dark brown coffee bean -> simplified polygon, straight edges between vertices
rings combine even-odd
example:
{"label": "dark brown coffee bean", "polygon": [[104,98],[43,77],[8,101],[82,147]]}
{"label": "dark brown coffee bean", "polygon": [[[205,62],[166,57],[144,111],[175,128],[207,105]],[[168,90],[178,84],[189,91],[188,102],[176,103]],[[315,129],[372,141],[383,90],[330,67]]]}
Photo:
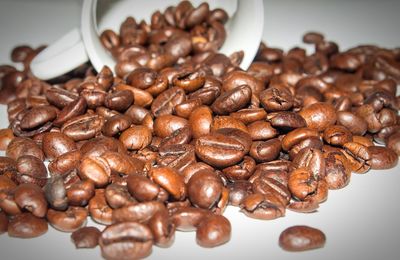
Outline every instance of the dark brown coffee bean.
{"label": "dark brown coffee bean", "polygon": [[18,172],[16,174],[14,178],[19,183],[31,183],[36,184],[42,187],[46,184],[47,178],[47,170],[43,162],[39,159],[33,156],[29,155],[25,155],[18,158],[16,167]]}
{"label": "dark brown coffee bean", "polygon": [[307,32],[307,33],[303,35],[303,41],[304,43],[313,44],[317,44],[323,41],[324,40],[324,36],[321,34],[317,32]]}
{"label": "dark brown coffee bean", "polygon": [[48,164],[48,169],[52,176],[53,175],[62,175],[62,176],[69,173],[75,169],[77,169],[79,165],[81,157],[81,152],[78,150],[74,150],[69,152],[68,152],[58,157],[54,160]]}
{"label": "dark brown coffee bean", "polygon": [[7,148],[6,152],[6,156],[16,160],[20,157],[24,155],[30,155],[35,157],[43,161],[45,157],[43,152],[35,142],[28,138],[16,137],[10,143]]}
{"label": "dark brown coffee bean", "polygon": [[61,88],[57,88],[53,87],[48,89],[45,94],[47,101],[52,105],[57,107],[61,109],[65,107],[78,99],[78,95],[77,94],[67,90]]}
{"label": "dark brown coffee bean", "polygon": [[129,155],[119,152],[113,152],[109,151],[111,152],[106,152],[101,155],[101,156],[108,164],[111,170],[111,173],[122,175],[143,174],[144,166],[144,162],[143,162],[139,159],[131,157]]}
{"label": "dark brown coffee bean", "polygon": [[105,259],[126,259],[128,255],[131,258],[136,259],[140,259],[148,256],[151,252],[153,241],[153,236],[150,229],[146,225],[135,222],[124,222],[109,226],[103,231],[99,239],[99,244],[101,249],[102,255]]}
{"label": "dark brown coffee bean", "polygon": [[210,133],[212,121],[213,120],[212,116],[212,112],[210,108],[205,106],[202,106],[197,108],[190,114],[188,122],[191,129],[192,130],[193,138],[198,138],[202,136]]}
{"label": "dark brown coffee bean", "polygon": [[149,145],[151,142],[152,138],[152,134],[150,130],[150,129],[145,126],[133,126],[122,132],[122,133],[119,139],[124,145],[127,149],[132,150],[137,150],[142,149]]}
{"label": "dark brown coffee bean", "polygon": [[231,232],[231,225],[228,219],[221,215],[211,215],[200,222],[197,228],[196,235],[196,241],[200,246],[210,248],[218,246],[224,244],[230,240]]}
{"label": "dark brown coffee bean", "polygon": [[364,135],[367,130],[367,124],[365,120],[351,112],[341,111],[340,110],[337,114],[337,123],[346,127],[352,134],[357,135]]}
{"label": "dark brown coffee bean", "polygon": [[95,248],[98,244],[99,238],[101,234],[101,232],[95,227],[81,227],[73,232],[71,235],[71,239],[77,249],[84,248]]}
{"label": "dark brown coffee bean", "polygon": [[333,106],[329,104],[325,103],[315,103],[305,108],[303,108],[300,112],[300,116],[302,116],[305,120],[307,124],[307,127],[313,129],[320,131],[326,130],[325,129],[329,126],[335,124],[337,117],[336,112]]}
{"label": "dark brown coffee bean", "polygon": [[127,187],[117,184],[113,183],[109,185],[108,185],[105,190],[105,197],[108,204],[111,208],[115,209],[130,205],[135,204],[137,203],[135,199],[132,197],[128,191]]}
{"label": "dark brown coffee bean", "polygon": [[104,104],[107,108],[118,111],[122,112],[129,108],[129,106],[133,103],[134,97],[131,91],[127,90],[120,90],[122,91],[117,91],[113,93],[110,93],[105,97]]}
{"label": "dark brown coffee bean", "polygon": [[290,191],[294,197],[300,200],[304,200],[309,196],[315,192],[317,188],[317,181],[310,170],[307,168],[298,168],[290,173],[288,183],[288,187]]}
{"label": "dark brown coffee bean", "polygon": [[247,125],[248,124],[261,120],[263,120],[265,119],[267,114],[266,113],[264,109],[260,108],[247,108],[236,111],[230,114],[230,116],[236,119],[237,119]]}
{"label": "dark brown coffee bean", "polygon": [[158,117],[157,117],[154,123],[154,131],[156,136],[163,138],[170,136],[177,130],[188,126],[188,120],[187,120],[183,118],[171,115],[162,115]]}
{"label": "dark brown coffee bean", "polygon": [[251,194],[252,194],[252,185],[250,182],[246,181],[236,181],[232,183],[229,183],[227,186],[229,190],[229,204],[233,206],[238,206],[243,202],[244,198]]}
{"label": "dark brown coffee bean", "polygon": [[232,137],[226,136],[222,134],[218,133],[211,134],[205,135],[197,139],[195,146],[196,155],[202,160],[207,163],[215,167],[221,167],[221,168],[230,166],[242,160],[245,154],[246,147],[239,141]]}
{"label": "dark brown coffee bean", "polygon": [[8,225],[8,234],[10,237],[25,238],[31,238],[38,237],[46,233],[48,229],[48,225],[45,219],[41,218],[35,216],[30,213],[22,213],[17,215],[11,219]]}
{"label": "dark brown coffee bean", "polygon": [[55,107],[49,106],[40,106],[33,108],[30,110],[22,117],[21,122],[21,129],[26,130],[36,128],[50,121],[53,121],[57,116],[57,110]]}
{"label": "dark brown coffee bean", "polygon": [[306,148],[311,148],[315,149],[322,150],[324,142],[318,137],[309,137],[311,138],[307,138],[301,141],[297,144],[292,147],[289,152],[289,158],[293,159],[294,158],[295,158],[298,153],[302,150]]}
{"label": "dark brown coffee bean", "polygon": [[310,147],[306,147],[301,150],[294,156],[293,160],[293,164],[292,164],[294,168],[307,168],[309,169],[316,180],[320,180],[320,179],[325,177],[325,159],[324,159],[322,151],[319,149],[314,148]]}
{"label": "dark brown coffee bean", "polygon": [[118,140],[117,139],[103,136],[99,137],[97,137],[84,142],[83,143],[80,147],[81,156],[82,158],[89,157],[98,157],[102,155],[106,152],[116,152],[124,154],[126,151],[126,149],[122,143]]}
{"label": "dark brown coffee bean", "polygon": [[210,215],[213,214],[209,211],[204,209],[192,207],[179,207],[171,216],[171,222],[175,225],[177,230],[184,231],[195,231],[200,223],[202,221]]}
{"label": "dark brown coffee bean", "polygon": [[325,129],[323,135],[325,142],[331,145],[340,146],[344,146],[342,145],[346,143],[352,141],[352,136],[351,132],[345,127],[343,126],[333,125],[335,126],[330,126]]}
{"label": "dark brown coffee bean", "polygon": [[274,160],[278,157],[281,150],[281,142],[278,138],[274,138],[266,141],[256,141],[252,143],[249,154],[258,162],[265,162]]}
{"label": "dark brown coffee bean", "polygon": [[255,160],[251,157],[249,156],[245,156],[243,160],[243,161],[236,165],[231,166],[226,168],[222,171],[225,177],[226,175],[227,179],[231,181],[246,180],[253,174],[255,170],[256,164]]}
{"label": "dark brown coffee bean", "polygon": [[280,111],[282,112],[271,113],[267,115],[267,119],[273,127],[285,132],[288,132],[297,128],[307,127],[306,126],[306,121],[298,114],[293,112],[287,111]]}
{"label": "dark brown coffee bean", "polygon": [[304,140],[310,138],[320,138],[319,135],[318,131],[312,129],[306,128],[299,128],[290,132],[283,137],[282,142],[282,149],[286,151],[287,151],[291,150],[294,146],[298,144]]}
{"label": "dark brown coffee bean", "polygon": [[174,87],[165,91],[161,94],[157,96],[154,100],[151,106],[151,110],[153,115],[157,117],[161,115],[172,114],[174,107],[185,101],[186,97],[185,93],[183,89],[178,87]]}
{"label": "dark brown coffee bean", "polygon": [[110,137],[114,136],[119,134],[130,127],[132,124],[132,120],[129,116],[123,115],[115,115],[108,119],[105,123],[102,129],[103,134]]}
{"label": "dark brown coffee bean", "polygon": [[110,180],[111,170],[109,165],[106,160],[101,157],[85,157],[81,162],[78,169],[78,173],[82,180],[88,180],[92,181],[95,185],[97,187],[103,187],[107,185],[108,184]]}
{"label": "dark brown coffee bean", "polygon": [[221,196],[223,185],[221,180],[214,172],[206,170],[198,172],[191,177],[188,183],[187,190],[188,188],[188,194],[189,198],[193,205],[201,208],[208,209],[215,207],[217,203]]}
{"label": "dark brown coffee bean", "polygon": [[187,192],[186,186],[184,182],[183,178],[177,171],[170,167],[160,167],[158,168],[152,168],[149,173],[149,178],[154,182],[159,185],[167,191],[171,196],[177,200],[182,200],[186,198]]}
{"label": "dark brown coffee bean", "polygon": [[86,140],[92,138],[101,133],[101,130],[104,124],[104,118],[95,114],[91,115],[89,114],[85,114],[80,116],[75,117],[65,122],[61,128],[61,132],[63,133],[75,141],[79,141]]}
{"label": "dark brown coffee bean", "polygon": [[279,243],[280,247],[287,251],[303,251],[315,249],[323,247],[325,244],[326,238],[323,232],[317,229],[311,227],[305,226],[293,226],[284,230],[281,234],[279,238]]}
{"label": "dark brown coffee bean", "polygon": [[127,187],[129,192],[133,197],[139,201],[143,202],[144,201],[150,201],[156,199],[159,195],[160,191],[160,187],[149,179],[147,177],[133,174],[128,176],[127,181]]}
{"label": "dark brown coffee bean", "polygon": [[92,219],[96,222],[105,225],[110,225],[112,222],[113,210],[108,204],[105,197],[105,193],[104,189],[96,189],[95,192],[95,196],[90,199],[88,206],[89,213]]}
{"label": "dark brown coffee bean", "polygon": [[52,132],[47,133],[43,134],[42,147],[47,159],[52,160],[66,153],[76,149],[76,145],[74,141],[66,135],[62,133]]}
{"label": "dark brown coffee bean", "polygon": [[279,88],[268,88],[260,93],[260,99],[261,103],[267,112],[281,111],[288,110],[293,106],[293,97],[289,90],[283,88],[277,89]]}
{"label": "dark brown coffee bean", "polygon": [[133,221],[143,223],[145,223],[151,219],[156,212],[162,211],[166,210],[166,209],[163,203],[158,201],[149,201],[147,202],[143,202],[136,204],[127,206],[113,210],[112,217],[113,222],[116,223],[128,221]]}
{"label": "dark brown coffee bean", "polygon": [[368,171],[370,169],[372,156],[368,148],[368,147],[365,146],[361,144],[354,142],[348,142],[350,143],[346,143],[343,145],[344,151],[343,155],[344,154],[347,158],[353,172],[360,173],[364,173]]}
{"label": "dark brown coffee bean", "polygon": [[390,148],[378,146],[371,146],[369,147],[368,148],[369,152],[371,155],[371,169],[388,169],[392,168],[396,166],[398,162],[398,155],[392,150]]}
{"label": "dark brown coffee bean", "polygon": [[279,133],[276,129],[272,127],[270,123],[265,121],[257,121],[250,123],[247,127],[250,135],[253,141],[262,140],[267,140],[276,137]]}
{"label": "dark brown coffee bean", "polygon": [[148,225],[151,230],[154,237],[154,244],[160,247],[167,247],[171,246],[174,240],[175,230],[175,226],[170,219],[167,210],[161,210],[163,211],[156,212],[150,220],[149,219]]}
{"label": "dark brown coffee bean", "polygon": [[14,198],[15,196],[15,201],[21,209],[24,209],[30,212],[37,217],[45,217],[47,210],[47,202],[43,190],[38,186],[34,184],[25,183],[20,185],[15,189]]}
{"label": "dark brown coffee bean", "polygon": [[386,143],[388,148],[393,150],[398,155],[400,155],[400,135],[399,133],[395,133],[391,135],[388,138]]}
{"label": "dark brown coffee bean", "polygon": [[67,190],[67,191],[66,195],[68,199],[68,203],[72,206],[80,206],[82,207],[87,205],[92,197],[95,195],[95,187],[93,182],[89,180],[85,180],[83,181],[79,181],[71,185]]}
{"label": "dark brown coffee bean", "polygon": [[86,224],[88,213],[87,209],[82,207],[70,207],[65,211],[58,211],[53,209],[49,209],[47,213],[46,217],[48,221],[54,228],[63,232],[72,232],[79,229]]}
{"label": "dark brown coffee bean", "polygon": [[275,219],[281,217],[285,216],[285,205],[282,204],[281,198],[271,194],[270,195],[266,195],[259,193],[255,193],[249,195],[244,199],[240,205],[241,211],[247,216],[251,218],[269,220]]}
{"label": "dark brown coffee bean", "polygon": [[345,187],[349,183],[351,175],[351,167],[347,158],[343,154],[342,152],[338,151],[333,151],[329,152],[324,152],[326,173],[325,180],[327,181],[329,189],[339,189]]}
{"label": "dark brown coffee bean", "polygon": [[251,98],[252,92],[250,87],[246,85],[242,85],[224,93],[215,100],[211,107],[214,112],[219,115],[227,115],[232,112],[235,112],[244,107],[248,104]]}
{"label": "dark brown coffee bean", "polygon": [[83,115],[86,111],[87,105],[86,101],[82,96],[74,101],[70,102],[68,105],[64,106],[62,110],[58,113],[57,117],[53,122],[54,125],[59,127],[69,120],[77,116]]}

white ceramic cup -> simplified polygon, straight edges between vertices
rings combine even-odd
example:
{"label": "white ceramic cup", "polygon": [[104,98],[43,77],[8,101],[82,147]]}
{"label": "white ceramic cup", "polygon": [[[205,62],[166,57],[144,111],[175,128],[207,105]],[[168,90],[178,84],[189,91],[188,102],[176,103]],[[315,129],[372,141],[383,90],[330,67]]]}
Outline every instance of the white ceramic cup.
{"label": "white ceramic cup", "polygon": [[[178,4],[180,0],[111,0],[84,0],[83,3],[81,17],[81,28],[75,28],[45,49],[34,58],[31,64],[31,70],[34,75],[39,78],[45,80],[57,77],[70,71],[89,60],[97,71],[100,71],[103,66],[107,64],[113,71],[115,66],[115,60],[102,45],[99,38],[100,33],[106,29],[110,29],[118,31],[121,23],[129,16],[135,17],[136,20],[144,19],[148,23],[152,13],[156,10],[165,10],[168,6]],[[230,18],[225,27],[227,31],[227,37],[224,44],[220,50],[224,54],[229,55],[236,51],[243,50],[245,54],[244,58],[240,66],[244,69],[248,68],[257,52],[262,37],[264,20],[263,0],[214,0],[208,2],[211,9],[218,8],[222,8],[226,10]],[[196,7],[203,1],[201,0],[193,0],[192,3]]]}

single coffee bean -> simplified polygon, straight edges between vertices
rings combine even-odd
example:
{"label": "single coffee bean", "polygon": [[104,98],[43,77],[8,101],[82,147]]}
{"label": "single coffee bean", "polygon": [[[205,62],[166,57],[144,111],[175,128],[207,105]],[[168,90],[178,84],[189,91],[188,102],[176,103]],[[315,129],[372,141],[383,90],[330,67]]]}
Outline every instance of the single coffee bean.
{"label": "single coffee bean", "polygon": [[227,115],[232,112],[235,112],[244,107],[249,103],[251,98],[252,92],[250,87],[246,85],[242,85],[224,93],[217,98],[212,105],[211,108],[216,114],[221,115]]}
{"label": "single coffee bean", "polygon": [[61,126],[66,122],[71,119],[77,116],[83,115],[86,111],[87,107],[86,99],[82,97],[81,97],[71,102],[68,105],[64,106],[62,110],[58,113],[57,118],[53,121],[53,125],[60,127]]}
{"label": "single coffee bean", "polygon": [[193,110],[193,111],[190,115],[188,120],[189,126],[190,127],[194,138],[196,139],[204,135],[209,134],[211,130],[211,126],[213,119],[212,115],[212,111],[209,107],[205,106],[201,106],[197,108]]}
{"label": "single coffee bean", "polygon": [[30,213],[22,213],[17,215],[11,219],[8,225],[8,234],[10,237],[25,238],[31,238],[38,237],[46,233],[48,229],[48,225],[46,220],[35,216]]}
{"label": "single coffee bean", "polygon": [[333,106],[327,103],[315,103],[311,105],[302,109],[299,114],[304,118],[307,124],[307,127],[320,131],[324,131],[327,127],[332,125],[336,123],[337,117],[336,112]]}
{"label": "single coffee bean", "polygon": [[145,147],[151,143],[152,138],[152,134],[150,130],[150,129],[145,126],[132,126],[126,130],[122,133],[119,139],[124,145],[127,149],[132,150],[137,150],[145,148]]}
{"label": "single coffee bean", "polygon": [[318,131],[307,128],[299,128],[290,132],[283,137],[282,142],[282,149],[286,151],[287,151],[291,150],[294,146],[298,144],[304,140],[310,138],[320,138]]}
{"label": "single coffee bean", "polygon": [[84,248],[94,248],[98,245],[98,241],[101,234],[101,231],[95,227],[81,227],[73,232],[71,235],[71,239],[77,249]]}
{"label": "single coffee bean", "polygon": [[113,210],[112,219],[114,223],[129,221],[133,221],[142,223],[146,223],[148,221],[153,217],[155,213],[160,211],[167,210],[162,202],[154,201],[149,201],[127,206]]}
{"label": "single coffee bean", "polygon": [[55,107],[51,106],[41,106],[33,108],[26,113],[21,120],[21,129],[26,130],[33,129],[45,124],[46,123],[55,119],[57,115],[57,110]]}
{"label": "single coffee bean", "polygon": [[102,255],[105,259],[126,259],[128,255],[131,259],[139,259],[147,257],[151,252],[153,241],[153,236],[150,228],[143,224],[135,222],[124,222],[109,226],[103,231],[99,239],[99,244],[101,249]]}
{"label": "single coffee bean", "polygon": [[66,135],[62,133],[52,132],[48,132],[50,133],[46,133],[43,135],[42,146],[43,152],[44,152],[47,159],[52,160],[53,160],[62,155],[66,153],[76,149],[76,145],[74,141]]}
{"label": "single coffee bean", "polygon": [[104,118],[98,115],[94,114],[93,115],[89,114],[86,114],[72,118],[63,124],[60,131],[75,141],[79,141],[86,140],[92,138],[101,133],[101,130],[104,124]]}
{"label": "single coffee bean", "polygon": [[298,168],[290,173],[288,183],[288,187],[290,191],[294,197],[300,200],[305,200],[307,197],[315,192],[317,188],[317,181],[310,170],[311,169],[305,168]]}
{"label": "single coffee bean", "polygon": [[20,157],[24,155],[31,155],[43,161],[45,157],[43,152],[36,143],[32,140],[27,138],[17,137],[10,142],[10,143],[7,148],[6,152],[6,156],[16,160]]}
{"label": "single coffee bean", "polygon": [[129,106],[133,103],[134,97],[134,96],[131,91],[127,90],[122,90],[111,93],[110,93],[105,97],[104,104],[107,108],[121,112],[122,112],[129,108]]}
{"label": "single coffee bean", "polygon": [[43,190],[37,185],[29,183],[25,183],[19,185],[15,190],[14,197],[16,202],[21,209],[24,209],[30,212],[35,216],[40,218],[45,216],[47,211],[48,205]]}
{"label": "single coffee bean", "polygon": [[188,121],[186,119],[172,115],[162,115],[158,117],[157,117],[155,121],[154,122],[154,132],[156,136],[163,138],[170,136],[177,130],[189,126]]}
{"label": "single coffee bean", "polygon": [[350,131],[345,127],[344,126],[334,125],[335,126],[330,126],[325,129],[323,135],[323,137],[326,143],[331,144],[329,145],[341,146],[346,143],[352,141],[352,135]]}
{"label": "single coffee bean", "polygon": [[331,151],[329,152],[324,152],[325,162],[325,180],[327,181],[329,189],[339,189],[345,187],[349,183],[351,175],[351,166],[348,160],[341,151]]}
{"label": "single coffee bean", "polygon": [[105,190],[105,197],[107,202],[110,207],[114,209],[119,208],[133,204],[136,204],[137,202],[130,194],[126,186],[124,186],[117,184],[113,183],[109,185],[108,185]]}
{"label": "single coffee bean", "polygon": [[257,121],[250,123],[247,127],[250,135],[253,141],[266,140],[273,138],[279,135],[279,133],[276,129],[272,127],[270,123],[265,121]]}
{"label": "single coffee bean", "polygon": [[78,168],[81,158],[81,152],[78,150],[74,150],[69,152],[68,152],[58,157],[54,160],[48,164],[48,169],[52,176],[53,175],[59,175],[63,176],[69,173]]}
{"label": "single coffee bean", "polygon": [[182,88],[178,87],[174,87],[165,91],[159,95],[154,100],[151,106],[151,110],[153,115],[157,117],[162,115],[171,114],[172,114],[174,107],[179,104],[186,100],[186,97],[185,92]]}
{"label": "single coffee bean", "polygon": [[88,180],[92,181],[95,185],[97,187],[102,187],[106,186],[109,182],[110,180],[111,170],[109,165],[106,160],[101,157],[85,157],[81,162],[78,169],[78,173],[82,180]]}
{"label": "single coffee bean", "polygon": [[293,97],[289,90],[283,88],[277,89],[279,88],[268,88],[260,93],[260,99],[261,103],[267,112],[281,111],[285,111],[290,109],[293,105]]}
{"label": "single coffee bean", "polygon": [[218,246],[224,244],[230,240],[231,232],[231,225],[228,219],[221,215],[211,215],[200,222],[197,228],[196,235],[196,241],[200,246],[209,248]]}
{"label": "single coffee bean", "polygon": [[287,251],[302,251],[315,249],[323,247],[325,244],[326,238],[323,232],[317,229],[311,227],[305,226],[293,226],[284,230],[281,234],[279,238],[279,243],[280,247]]}
{"label": "single coffee bean", "polygon": [[45,196],[51,208],[62,211],[67,209],[68,207],[68,203],[67,192],[65,187],[63,178],[59,175],[55,175],[48,180],[47,183],[44,188]]}
{"label": "single coffee bean", "polygon": [[230,114],[230,116],[242,122],[246,125],[256,121],[263,120],[265,119],[267,114],[263,108],[247,108],[236,111]]}
{"label": "single coffee bean", "polygon": [[90,200],[95,194],[95,187],[93,182],[89,180],[85,180],[83,181],[79,181],[73,184],[67,189],[67,193],[66,194],[68,199],[68,203],[72,206],[80,206],[82,207],[87,205]]}
{"label": "single coffee bean", "polygon": [[182,200],[186,197],[187,193],[186,185],[185,184],[183,178],[177,171],[170,167],[161,167],[157,168],[152,168],[149,173],[149,178],[154,182],[159,185],[163,188],[177,200]]}
{"label": "single coffee bean", "polygon": [[86,224],[88,213],[87,209],[82,207],[68,207],[67,211],[58,211],[53,209],[49,209],[47,213],[46,217],[48,221],[54,228],[63,232],[72,232],[79,229]]}
{"label": "single coffee bean", "polygon": [[337,114],[337,123],[346,127],[352,134],[357,135],[364,135],[367,130],[367,125],[366,121],[362,118],[351,112],[343,111],[339,111]]}
{"label": "single coffee bean", "polygon": [[343,145],[344,151],[343,155],[344,154],[347,158],[353,172],[358,173],[364,173],[368,171],[370,169],[372,156],[367,146],[354,142],[348,142]]}
{"label": "single coffee bean", "polygon": [[16,167],[18,172],[16,173],[15,178],[16,182],[21,183],[31,183],[36,184],[42,187],[46,184],[47,180],[47,170],[44,164],[41,160],[36,157],[29,155],[25,155],[18,158]]}
{"label": "single coffee bean", "polygon": [[0,151],[6,151],[7,147],[9,144],[15,137],[12,130],[7,128],[3,129],[0,129]]}
{"label": "single coffee bean", "polygon": [[255,193],[249,195],[245,197],[240,205],[241,211],[247,216],[251,218],[269,220],[275,219],[281,217],[285,216],[285,206],[282,202],[281,198],[276,196],[276,194],[265,195],[260,193]]}
{"label": "single coffee bean", "polygon": [[236,182],[234,181],[243,180],[247,180],[254,172],[256,167],[256,163],[254,159],[253,158],[249,156],[245,156],[243,160],[243,161],[236,165],[231,166],[226,168],[222,171],[225,177],[231,181]]}
{"label": "single coffee bean", "polygon": [[88,206],[89,213],[92,219],[96,222],[105,225],[110,225],[112,222],[113,209],[109,206],[107,202],[105,197],[105,193],[104,189],[96,189],[95,192],[95,196],[90,199]]}
{"label": "single coffee bean", "polygon": [[371,154],[371,159],[370,163],[371,165],[371,169],[388,169],[392,168],[396,166],[398,162],[398,155],[392,150],[390,148],[378,146],[371,146],[366,149],[368,149],[370,154]]}
{"label": "single coffee bean", "polygon": [[204,209],[192,207],[187,207],[183,206],[185,207],[180,207],[177,209],[175,211],[171,216],[171,222],[175,225],[177,230],[184,231],[195,231],[201,222],[206,218],[212,214],[210,211]]}
{"label": "single coffee bean", "polygon": [[252,184],[248,181],[240,181],[240,180],[228,184],[227,186],[229,190],[229,204],[233,206],[238,206],[243,202],[244,198],[251,194],[252,194]]}
{"label": "single coffee bean", "polygon": [[279,156],[281,149],[281,142],[278,138],[274,138],[266,141],[256,141],[252,143],[249,154],[258,162],[266,162],[274,160]]}
{"label": "single coffee bean", "polygon": [[174,239],[175,233],[175,226],[170,219],[167,210],[161,210],[163,211],[156,212],[152,217],[147,224],[148,226],[151,230],[154,237],[154,244],[160,247],[168,247],[172,245]]}
{"label": "single coffee bean", "polygon": [[123,115],[115,115],[108,119],[105,123],[102,130],[103,134],[110,137],[114,136],[121,133],[122,132],[127,129],[132,125],[132,120],[129,116]]}
{"label": "single coffee bean", "polygon": [[398,133],[393,133],[395,134],[390,135],[387,140],[387,146],[388,148],[393,150],[398,155],[400,155],[400,134]]}

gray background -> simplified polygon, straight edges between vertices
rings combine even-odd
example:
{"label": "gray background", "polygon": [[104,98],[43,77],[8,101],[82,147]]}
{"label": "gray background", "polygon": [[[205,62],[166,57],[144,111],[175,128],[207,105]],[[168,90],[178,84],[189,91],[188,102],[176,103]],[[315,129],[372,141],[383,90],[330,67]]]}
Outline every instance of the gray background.
{"label": "gray background", "polygon": [[[327,202],[322,205],[317,213],[309,214],[299,214],[288,211],[286,217],[271,221],[262,221],[250,219],[239,213],[237,208],[228,208],[225,214],[231,221],[233,229],[231,241],[226,245],[212,249],[205,249],[196,245],[194,233],[177,233],[174,245],[167,249],[154,248],[150,259],[180,259],[187,256],[193,259],[220,259],[228,257],[232,259],[382,259],[400,259],[400,227],[399,220],[400,204],[398,200],[400,193],[400,165],[394,169],[385,171],[371,171],[364,175],[353,175],[349,186],[339,191],[331,191]],[[359,0],[323,1],[300,0],[280,1],[264,1],[265,9],[265,19],[264,40],[268,45],[287,49],[300,43],[303,33],[309,30],[323,31],[328,39],[336,41],[343,49],[363,43],[377,44],[386,47],[400,46],[399,19],[400,1],[363,1]],[[80,1],[20,0],[0,0],[0,64],[9,63],[9,52],[14,45],[27,43],[36,46],[54,41],[75,26],[79,25]],[[39,238],[27,240],[13,239],[5,235],[0,236],[0,259],[96,259],[100,258],[99,248],[92,250],[75,250],[68,233],[63,233],[50,229],[47,234]],[[306,224],[322,229],[328,238],[325,248],[302,253],[289,253],[280,249],[277,243],[280,232],[287,227],[299,224]],[[7,127],[5,107],[0,106],[0,127]]]}

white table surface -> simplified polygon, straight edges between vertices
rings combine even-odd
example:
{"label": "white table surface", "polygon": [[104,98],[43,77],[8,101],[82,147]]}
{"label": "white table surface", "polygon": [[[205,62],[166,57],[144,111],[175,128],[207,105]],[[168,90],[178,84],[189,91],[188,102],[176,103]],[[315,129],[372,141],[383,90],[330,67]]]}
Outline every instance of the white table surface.
{"label": "white table surface", "polygon": [[[175,242],[171,248],[165,249],[154,247],[153,252],[149,259],[181,259],[185,257],[192,259],[265,259],[372,259],[400,259],[400,204],[398,200],[400,196],[400,166],[393,169],[384,171],[371,171],[364,175],[353,175],[350,184],[344,189],[337,191],[330,191],[328,201],[321,205],[317,213],[303,214],[287,211],[287,216],[271,221],[264,221],[251,219],[238,212],[238,208],[229,207],[225,214],[232,222],[232,238],[226,245],[212,249],[200,248],[195,242],[195,233],[176,232]],[[309,30],[323,31],[328,39],[336,41],[343,49],[362,43],[378,44],[384,47],[393,47],[400,46],[400,17],[398,13],[400,9],[400,1],[367,1],[357,0],[325,1],[297,0],[284,1],[264,1],[266,20],[264,39],[269,45],[287,49],[300,43],[303,33]],[[0,64],[9,63],[10,50],[14,45],[27,43],[36,46],[53,41],[75,26],[79,25],[80,1],[22,0],[0,0]],[[43,237],[26,240],[10,238],[6,235],[0,235],[0,259],[100,259],[100,249],[76,250],[70,240],[70,234],[58,232],[51,228]],[[299,253],[291,253],[281,250],[277,243],[281,231],[290,226],[304,224],[319,228],[327,235],[327,243],[323,249]],[[0,127],[7,127],[5,107],[0,106]]]}

